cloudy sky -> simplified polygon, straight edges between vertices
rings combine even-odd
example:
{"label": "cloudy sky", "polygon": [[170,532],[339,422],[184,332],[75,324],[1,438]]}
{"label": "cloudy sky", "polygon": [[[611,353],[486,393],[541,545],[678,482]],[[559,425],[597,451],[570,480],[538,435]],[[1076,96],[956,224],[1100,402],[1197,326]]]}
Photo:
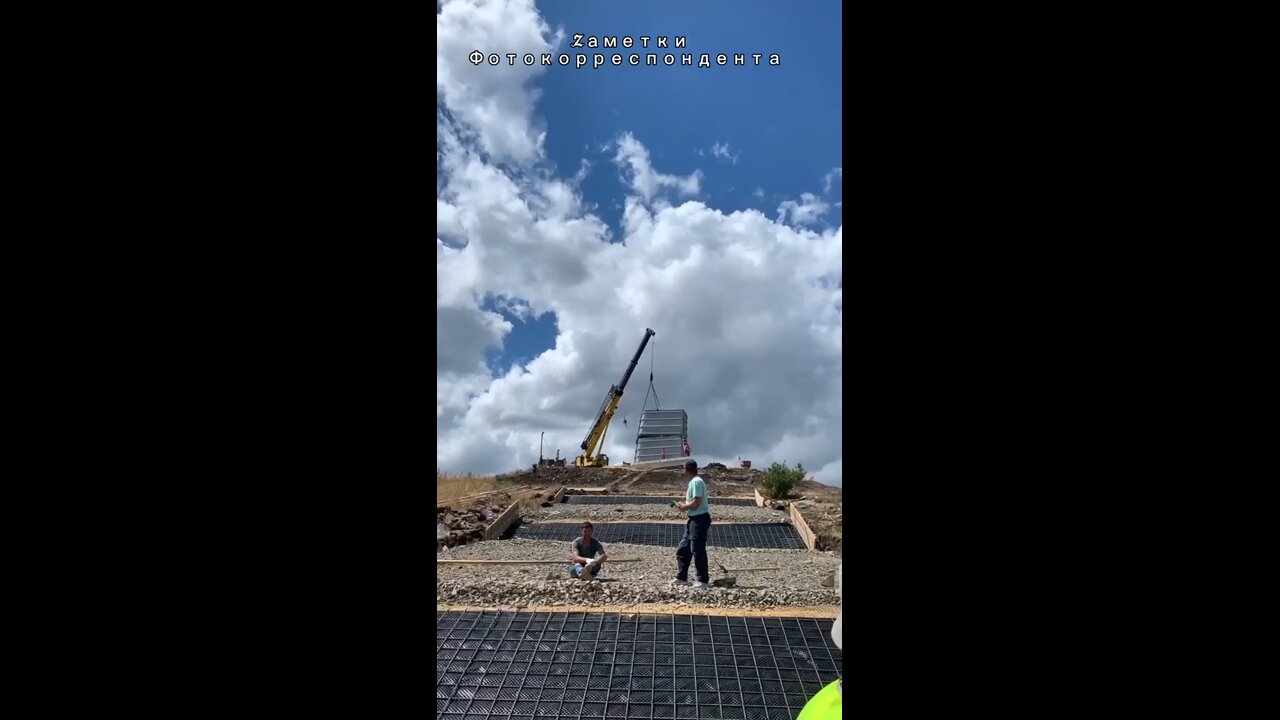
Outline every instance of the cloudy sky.
{"label": "cloudy sky", "polygon": [[[627,389],[604,448],[615,464],[633,458],[636,423],[645,400],[651,362],[663,409],[686,409],[694,455],[699,461],[800,462],[823,483],[842,484],[842,277],[841,9],[838,0],[815,0],[799,12],[787,4],[730,0],[619,2],[564,0],[443,0],[437,14],[437,466],[441,471],[484,474],[509,471],[536,462],[543,431],[547,456],[574,456],[610,386],[619,380],[648,327],[657,331]],[[618,36],[618,49],[588,47],[591,37]],[[499,65],[471,62],[474,51],[501,56]],[[712,67],[697,67],[702,53],[708,53]],[[575,54],[586,54],[587,66],[578,68]]]}

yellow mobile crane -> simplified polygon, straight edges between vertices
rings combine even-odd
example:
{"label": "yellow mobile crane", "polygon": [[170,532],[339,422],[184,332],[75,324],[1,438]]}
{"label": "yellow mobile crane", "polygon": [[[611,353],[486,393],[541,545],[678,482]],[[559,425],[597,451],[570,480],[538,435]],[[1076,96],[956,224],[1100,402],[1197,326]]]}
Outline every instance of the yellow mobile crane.
{"label": "yellow mobile crane", "polygon": [[575,467],[608,467],[609,459],[603,452],[596,454],[597,449],[603,451],[603,442],[609,424],[617,408],[626,385],[640,358],[650,337],[656,334],[652,329],[646,329],[644,336],[620,383],[611,387],[586,437],[580,447],[584,452],[575,459]]}

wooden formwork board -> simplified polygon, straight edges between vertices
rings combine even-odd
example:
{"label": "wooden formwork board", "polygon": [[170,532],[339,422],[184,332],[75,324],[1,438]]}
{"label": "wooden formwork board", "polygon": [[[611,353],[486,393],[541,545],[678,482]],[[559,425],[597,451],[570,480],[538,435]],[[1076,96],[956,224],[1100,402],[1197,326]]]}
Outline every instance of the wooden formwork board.
{"label": "wooden formwork board", "polygon": [[550,502],[554,503],[558,503],[562,501],[568,487],[563,486],[551,497]]}
{"label": "wooden formwork board", "polygon": [[610,613],[667,614],[680,615],[695,614],[711,616],[748,617],[837,618],[839,614],[839,606],[803,606],[763,608],[716,607],[699,605],[695,606],[685,603],[636,603],[620,604],[600,603],[589,605],[563,605],[559,606],[537,605],[482,606],[441,603],[437,602],[437,612],[461,611],[476,612],[495,612],[590,613]]}
{"label": "wooden formwork board", "polygon": [[765,507],[765,500],[763,496],[759,493],[758,489],[753,490],[754,494],[754,498],[758,507]]}
{"label": "wooden formwork board", "polygon": [[[656,525],[687,525],[688,517],[681,519],[654,519],[630,520],[626,519],[612,520],[598,520],[585,517],[578,519],[567,517],[557,517],[553,519],[540,521],[541,524],[555,523],[560,524],[578,524],[589,520],[596,527],[602,527],[610,525],[629,525],[633,524]],[[780,521],[764,523],[756,522],[721,522],[715,521],[714,527],[736,526],[781,525],[788,524]]]}
{"label": "wooden formwork board", "polygon": [[484,540],[492,540],[499,539],[504,532],[520,517],[520,505],[518,501],[514,501],[511,505],[496,518],[490,525],[485,528],[484,535]]}
{"label": "wooden formwork board", "polygon": [[791,521],[807,548],[812,551],[816,549],[816,537],[801,514],[799,509],[795,503],[789,503],[789,512]]}

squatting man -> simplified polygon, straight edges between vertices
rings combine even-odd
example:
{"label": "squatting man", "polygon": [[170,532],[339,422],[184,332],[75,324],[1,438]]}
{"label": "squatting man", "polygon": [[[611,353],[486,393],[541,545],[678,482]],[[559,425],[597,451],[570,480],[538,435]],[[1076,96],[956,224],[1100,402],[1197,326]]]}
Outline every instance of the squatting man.
{"label": "squatting man", "polygon": [[572,577],[584,580],[591,580],[599,573],[608,556],[603,545],[593,537],[593,524],[587,520],[582,526],[580,537],[572,541],[570,549],[570,556],[571,564],[570,573]]}

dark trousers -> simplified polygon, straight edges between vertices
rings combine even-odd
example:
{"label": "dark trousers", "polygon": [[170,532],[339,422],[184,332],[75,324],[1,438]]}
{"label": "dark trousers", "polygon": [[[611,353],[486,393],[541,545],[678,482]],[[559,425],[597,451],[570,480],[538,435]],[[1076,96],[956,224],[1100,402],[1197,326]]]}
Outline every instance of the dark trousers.
{"label": "dark trousers", "polygon": [[708,566],[708,559],[706,549],[708,531],[711,524],[711,518],[709,513],[704,513],[688,518],[684,535],[676,551],[678,568],[677,579],[686,581],[691,558],[694,563],[698,581],[705,583],[709,581]]}

